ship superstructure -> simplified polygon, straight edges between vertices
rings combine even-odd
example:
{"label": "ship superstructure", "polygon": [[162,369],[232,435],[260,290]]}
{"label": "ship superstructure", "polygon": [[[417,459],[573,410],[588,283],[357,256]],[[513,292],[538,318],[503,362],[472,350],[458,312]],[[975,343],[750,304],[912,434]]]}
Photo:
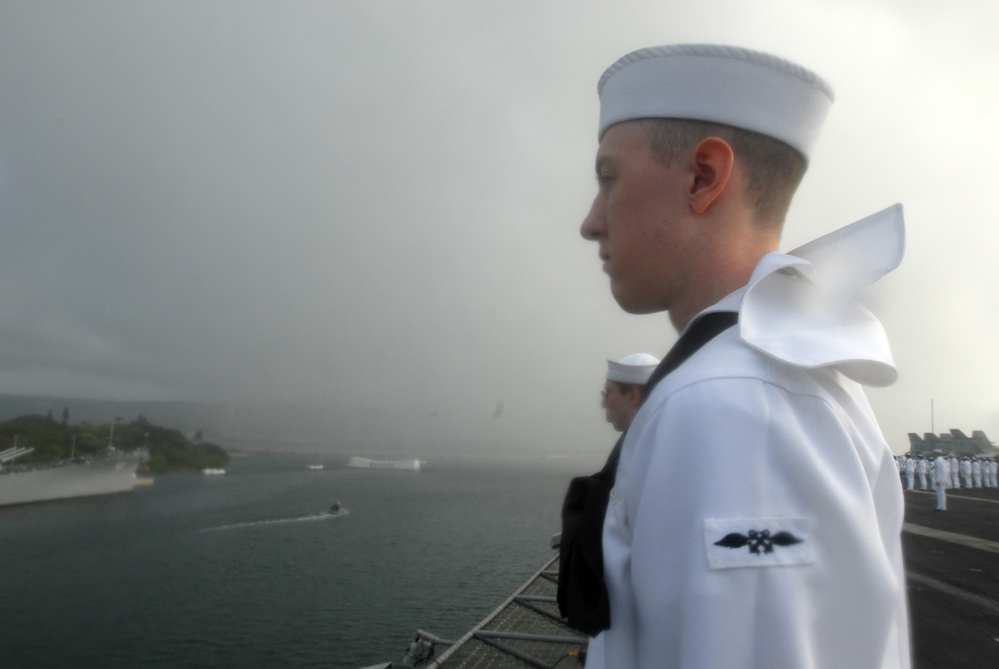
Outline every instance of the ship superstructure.
{"label": "ship superstructure", "polygon": [[38,464],[26,465],[13,464],[14,459],[34,449],[16,446],[0,453],[0,506],[31,503],[59,499],[127,492],[133,489],[137,467],[146,456],[143,450],[124,452],[109,448],[97,458],[74,458]]}

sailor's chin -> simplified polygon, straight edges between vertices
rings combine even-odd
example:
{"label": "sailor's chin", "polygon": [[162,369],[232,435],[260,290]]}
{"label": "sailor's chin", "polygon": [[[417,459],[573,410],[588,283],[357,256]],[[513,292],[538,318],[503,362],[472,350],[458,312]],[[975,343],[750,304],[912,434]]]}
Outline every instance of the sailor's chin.
{"label": "sailor's chin", "polygon": [[628,287],[615,283],[612,278],[611,285],[611,293],[620,308],[627,313],[639,315],[640,314],[648,314],[663,311],[662,307],[651,303],[641,295],[626,289]]}

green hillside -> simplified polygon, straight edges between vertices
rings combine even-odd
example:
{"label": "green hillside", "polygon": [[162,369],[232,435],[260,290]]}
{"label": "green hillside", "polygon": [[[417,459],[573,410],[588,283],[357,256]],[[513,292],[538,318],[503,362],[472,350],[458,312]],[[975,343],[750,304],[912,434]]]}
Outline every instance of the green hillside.
{"label": "green hillside", "polygon": [[[19,464],[37,463],[69,458],[93,456],[107,447],[111,436],[111,424],[95,425],[86,422],[72,426],[65,420],[60,422],[51,417],[33,414],[22,416],[0,423],[0,452],[14,446],[16,440],[18,446],[35,448],[32,453],[16,458]],[[145,447],[149,452],[149,460],[145,468],[152,473],[199,470],[210,467],[224,467],[230,458],[225,450],[217,444],[198,441],[192,442],[178,430],[152,425],[142,415],[130,423],[114,421],[113,446],[119,450],[129,451]]]}

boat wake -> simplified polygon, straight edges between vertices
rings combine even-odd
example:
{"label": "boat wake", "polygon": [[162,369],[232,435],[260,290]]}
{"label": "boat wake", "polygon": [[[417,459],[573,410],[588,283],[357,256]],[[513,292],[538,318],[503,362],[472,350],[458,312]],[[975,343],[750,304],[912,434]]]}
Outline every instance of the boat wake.
{"label": "boat wake", "polygon": [[340,517],[349,513],[348,509],[342,509],[335,512],[327,512],[287,518],[253,521],[230,524],[202,529],[201,532],[210,532],[260,526],[292,523],[324,521]]}

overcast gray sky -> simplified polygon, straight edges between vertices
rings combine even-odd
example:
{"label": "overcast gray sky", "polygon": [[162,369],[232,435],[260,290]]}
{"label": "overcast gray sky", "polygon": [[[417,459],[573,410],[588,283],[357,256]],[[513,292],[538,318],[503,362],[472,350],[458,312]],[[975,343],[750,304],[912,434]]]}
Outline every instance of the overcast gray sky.
{"label": "overcast gray sky", "polygon": [[892,337],[900,381],[870,394],[892,448],[905,451],[908,431],[930,431],[933,400],[936,431],[981,429],[999,439],[997,257],[999,110],[999,4],[989,1],[794,0],[671,2],[616,1],[228,2],[61,2],[4,0],[0,13],[0,392],[98,398],[305,402],[347,410],[373,405],[386,438],[579,451],[607,450],[614,437],[598,406],[606,360],[641,350],[661,355],[675,338],[665,315],[627,316],[613,303],[593,245],[577,232],[595,191],[596,80],[607,65],[633,48],[675,42],[728,42],[775,53],[814,69],[832,83],[838,96],[788,220],[786,250],[896,202],[904,203],[908,234],[906,260],[867,297]]}

